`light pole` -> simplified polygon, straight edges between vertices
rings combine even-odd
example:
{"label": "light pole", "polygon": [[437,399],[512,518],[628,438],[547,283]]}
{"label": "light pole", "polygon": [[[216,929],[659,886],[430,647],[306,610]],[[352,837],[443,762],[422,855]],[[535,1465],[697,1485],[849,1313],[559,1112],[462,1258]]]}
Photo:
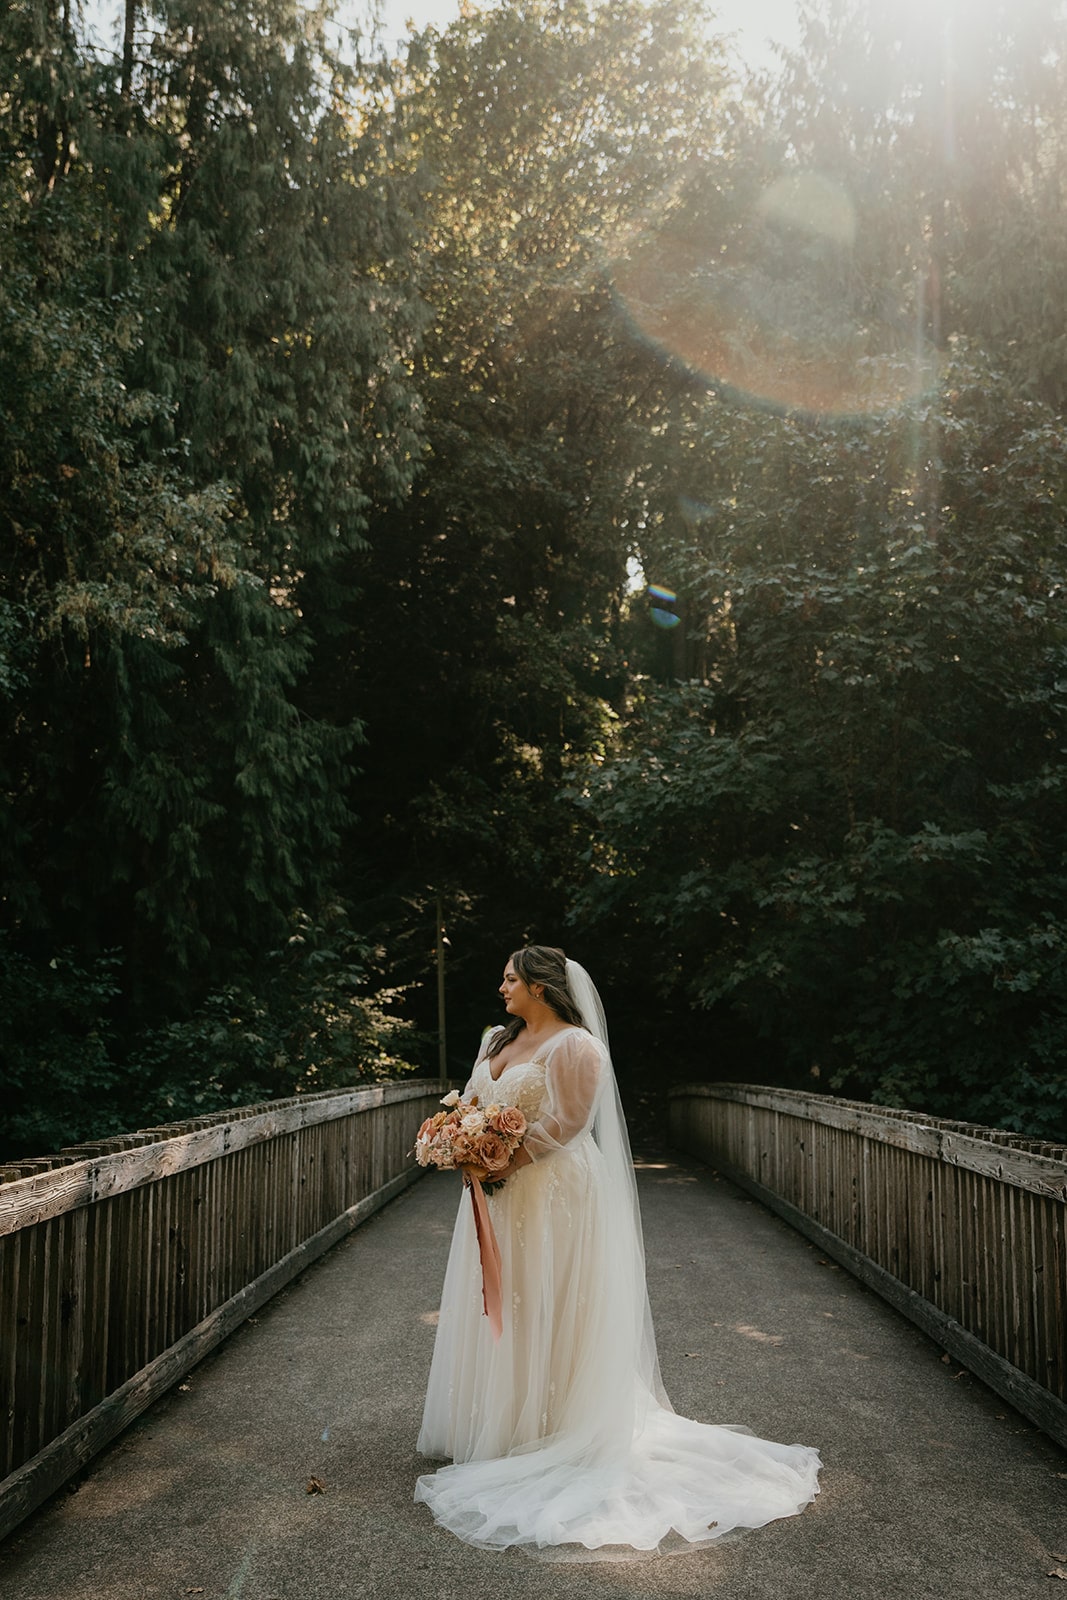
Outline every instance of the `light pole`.
{"label": "light pole", "polygon": [[439,1075],[442,1080],[447,1078],[446,1025],[445,1014],[445,976],[444,955],[446,940],[444,927],[442,897],[438,895],[436,901],[436,959]]}

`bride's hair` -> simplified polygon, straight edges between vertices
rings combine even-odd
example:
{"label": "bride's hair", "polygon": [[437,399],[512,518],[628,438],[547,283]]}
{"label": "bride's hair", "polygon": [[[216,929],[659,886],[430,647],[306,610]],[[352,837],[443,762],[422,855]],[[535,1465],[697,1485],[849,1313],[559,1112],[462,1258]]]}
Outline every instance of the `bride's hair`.
{"label": "bride's hair", "polygon": [[[512,953],[510,961],[520,979],[529,987],[535,983],[543,986],[542,998],[565,1023],[583,1026],[582,1016],[568,986],[566,971],[566,955],[560,948],[531,945]],[[489,1058],[494,1057],[525,1028],[526,1022],[520,1017],[513,1017],[494,1037],[487,1052]]]}

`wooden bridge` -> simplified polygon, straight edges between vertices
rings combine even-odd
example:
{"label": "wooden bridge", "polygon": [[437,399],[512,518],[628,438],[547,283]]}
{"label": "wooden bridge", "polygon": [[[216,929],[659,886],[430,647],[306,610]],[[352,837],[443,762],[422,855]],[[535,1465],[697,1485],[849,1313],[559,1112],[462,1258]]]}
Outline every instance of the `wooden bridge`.
{"label": "wooden bridge", "polygon": [[[1006,1493],[1018,1549],[978,1570],[973,1529],[966,1561],[947,1533],[902,1587],[887,1586],[886,1566],[821,1595],[946,1594],[946,1551],[971,1593],[1030,1594],[1067,1560],[1067,1322],[1067,1165],[1063,1151],[1002,1134],[822,1097],[737,1085],[681,1088],[671,1099],[672,1144],[703,1165],[692,1166],[670,1152],[639,1164],[649,1240],[650,1283],[668,1386],[680,1410],[820,1445],[828,1462],[827,1487],[797,1539],[806,1544],[842,1478],[824,1441],[871,1404],[869,1376],[849,1362],[843,1392],[819,1344],[844,1318],[871,1319],[891,1346],[903,1402],[917,1370],[951,1412],[967,1386],[989,1435],[974,1446],[983,1458],[985,1512]],[[20,1600],[82,1593],[59,1552],[70,1534],[69,1560],[79,1560],[78,1519],[58,1501],[16,1531],[26,1517],[162,1396],[164,1416],[193,1366],[300,1274],[409,1186],[411,1130],[436,1103],[441,1085],[421,1083],[310,1096],[128,1136],[0,1171],[0,1527],[11,1536],[0,1559],[0,1591]],[[309,1282],[344,1275],[346,1259],[374,1266],[341,1289],[347,1348],[370,1338],[380,1379],[374,1405],[412,1411],[382,1459],[392,1420],[375,1435],[376,1493],[396,1476],[396,1516],[425,1539],[403,1558],[428,1573],[444,1558],[461,1594],[487,1582],[438,1530],[422,1526],[409,1502],[419,1398],[454,1197],[433,1177],[331,1255]],[[799,1594],[745,1542],[746,1591],[727,1547],[639,1569],[621,1566],[592,1593],[703,1593],[726,1573],[730,1595]],[[249,1597],[446,1592],[386,1567],[365,1592],[354,1576],[292,1587],[253,1585]],[[178,1588],[171,1584],[86,1576],[85,1594],[241,1594],[246,1580]],[[288,1325],[291,1364],[306,1350],[328,1394],[337,1363],[317,1350],[324,1314],[294,1328],[281,1300],[268,1316]],[[138,1500],[113,1450],[79,1490]],[[552,1593],[538,1564],[511,1569],[506,1584],[511,1593]],[[211,1477],[212,1423],[231,1402],[221,1399],[203,1418],[199,1470]],[[906,1326],[859,1286],[868,1285],[933,1340],[891,1332]],[[928,1395],[896,1420],[926,1438]],[[257,1403],[272,1416],[280,1400],[245,1396],[246,1428],[255,1431]],[[838,1272],[826,1304],[816,1307],[807,1274],[815,1262],[820,1287]],[[282,1449],[283,1425],[260,1443],[261,1465]],[[315,1500],[314,1454],[296,1494]],[[935,1453],[932,1465],[967,1484],[967,1473]],[[894,1537],[905,1545],[934,1535],[903,1525]],[[109,1534],[125,1561],[127,1533],[118,1517]],[[240,1364],[247,1337],[228,1345],[224,1362]],[[950,1438],[959,1421],[947,1415],[933,1430]],[[884,1450],[885,1418],[866,1448]],[[752,1204],[736,1205],[747,1192],[790,1225]],[[788,1308],[776,1285],[797,1280]],[[788,1331],[801,1304],[805,1331]],[[389,1366],[404,1353],[406,1380]],[[966,1522],[966,1493],[952,1513]],[[620,1574],[642,1570],[635,1588]]]}

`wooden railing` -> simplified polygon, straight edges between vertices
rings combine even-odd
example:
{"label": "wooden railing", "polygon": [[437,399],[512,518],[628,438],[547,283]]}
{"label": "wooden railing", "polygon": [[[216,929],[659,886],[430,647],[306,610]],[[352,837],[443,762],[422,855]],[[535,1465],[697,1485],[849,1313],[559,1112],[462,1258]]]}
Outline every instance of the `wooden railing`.
{"label": "wooden railing", "polygon": [[737,1084],[686,1085],[671,1092],[670,1123],[674,1144],[716,1167],[765,1202],[924,1329],[944,1348],[1058,1441],[1067,1446],[1067,1166],[1064,1149],[992,1130],[817,1095]]}
{"label": "wooden railing", "polygon": [[308,1095],[133,1134],[0,1170],[0,1538],[277,1290],[419,1174],[410,1156],[417,1124],[438,1105],[441,1085],[427,1081]]}

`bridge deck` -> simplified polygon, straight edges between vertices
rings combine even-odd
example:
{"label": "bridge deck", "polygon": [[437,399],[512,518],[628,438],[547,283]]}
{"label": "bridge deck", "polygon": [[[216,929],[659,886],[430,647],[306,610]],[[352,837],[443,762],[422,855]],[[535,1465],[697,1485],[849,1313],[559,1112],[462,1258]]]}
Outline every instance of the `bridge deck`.
{"label": "bridge deck", "polygon": [[[688,1555],[631,1564],[548,1565],[519,1551],[493,1555],[469,1549],[435,1527],[410,1497],[421,1463],[414,1450],[456,1189],[448,1178],[429,1177],[378,1215],[286,1290],[93,1464],[77,1491],[57,1496],[0,1548],[0,1593],[13,1600],[356,1600],[546,1598],[563,1589],[574,1598],[721,1596],[723,1600],[879,1600],[968,1594],[1005,1600],[1050,1592],[1049,1572],[1067,1569],[1067,1456],[977,1381],[945,1362],[926,1338],[756,1203],[704,1169],[671,1156],[649,1156],[640,1167],[651,1290],[664,1378],[676,1409],[701,1420],[743,1423],[770,1437],[818,1445],[825,1463],[822,1496],[804,1515]],[[313,1477],[325,1492],[306,1492]]]}

